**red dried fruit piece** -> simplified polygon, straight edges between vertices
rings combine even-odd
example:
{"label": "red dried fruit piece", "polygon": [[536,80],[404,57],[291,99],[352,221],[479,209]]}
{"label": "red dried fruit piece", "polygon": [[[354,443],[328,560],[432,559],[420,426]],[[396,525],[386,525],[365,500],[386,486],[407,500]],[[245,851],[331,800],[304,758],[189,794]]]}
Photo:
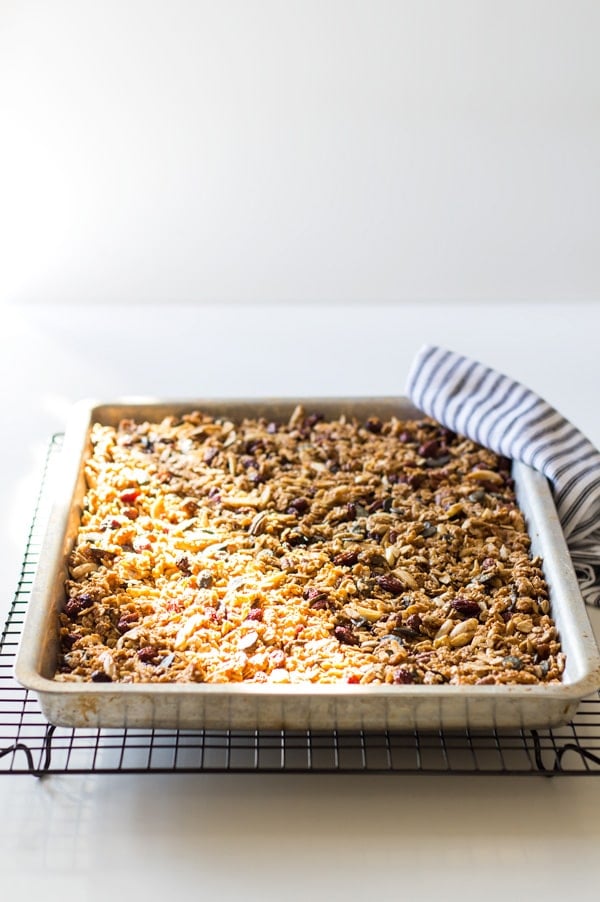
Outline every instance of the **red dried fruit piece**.
{"label": "red dried fruit piece", "polygon": [[261,607],[251,608],[246,617],[246,620],[257,621],[263,621],[263,611]]}
{"label": "red dried fruit piece", "polygon": [[153,663],[157,656],[158,652],[156,648],[152,646],[148,646],[138,650],[137,655],[140,661],[144,663]]}
{"label": "red dried fruit piece", "polygon": [[376,580],[379,586],[386,591],[396,596],[401,594],[404,592],[405,588],[404,584],[396,577],[391,574],[384,574],[377,577]]}
{"label": "red dried fruit piece", "polygon": [[139,514],[138,509],[129,507],[123,510],[126,517],[131,520],[134,520],[138,518]]}
{"label": "red dried fruit piece", "polygon": [[393,678],[393,683],[397,685],[408,684],[413,684],[415,681],[414,676],[411,670],[405,667],[400,667],[394,671]]}
{"label": "red dried fruit piece", "polygon": [[130,504],[136,501],[140,494],[140,489],[136,488],[132,488],[124,491],[119,496],[121,501],[126,504]]}
{"label": "red dried fruit piece", "polygon": [[348,676],[347,681],[348,684],[359,684],[360,682],[360,678],[357,674],[352,674]]}
{"label": "red dried fruit piece", "polygon": [[117,626],[117,630],[122,633],[126,632],[130,629],[132,624],[138,621],[138,615],[132,612],[122,615],[119,619]]}
{"label": "red dried fruit piece", "polygon": [[401,476],[399,481],[404,484],[408,484],[411,489],[417,490],[422,487],[425,482],[425,478],[424,474],[420,473],[414,473],[402,476]]}
{"label": "red dried fruit piece", "polygon": [[451,606],[461,617],[470,618],[477,618],[481,612],[479,604],[475,601],[461,597],[463,596],[458,596],[451,602]]}
{"label": "red dried fruit piece", "polygon": [[421,457],[428,458],[435,458],[439,456],[441,449],[441,445],[439,439],[433,439],[426,442],[419,446],[418,452]]}
{"label": "red dried fruit piece", "polygon": [[417,613],[411,615],[406,619],[406,624],[410,629],[417,633],[419,633],[421,629],[422,623],[420,615]]}
{"label": "red dried fruit piece", "polygon": [[288,507],[288,512],[293,513],[302,514],[306,512],[309,508],[309,503],[307,499],[303,497],[298,497],[291,501]]}
{"label": "red dried fruit piece", "polygon": [[350,627],[339,625],[335,626],[333,631],[335,636],[341,644],[355,645],[359,644],[359,640],[355,635]]}
{"label": "red dried fruit piece", "polygon": [[92,596],[86,593],[82,593],[82,594],[74,598],[68,600],[64,607],[64,611],[72,620],[76,617],[84,610],[92,606],[94,602]]}
{"label": "red dried fruit piece", "polygon": [[382,423],[380,419],[376,417],[370,417],[367,421],[365,425],[368,431],[374,434],[379,434],[382,429]]}

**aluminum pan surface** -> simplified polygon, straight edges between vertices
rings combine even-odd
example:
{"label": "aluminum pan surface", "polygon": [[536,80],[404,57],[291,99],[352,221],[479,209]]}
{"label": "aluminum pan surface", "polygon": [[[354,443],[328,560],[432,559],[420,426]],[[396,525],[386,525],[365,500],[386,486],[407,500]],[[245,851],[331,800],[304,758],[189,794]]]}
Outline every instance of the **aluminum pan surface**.
{"label": "aluminum pan surface", "polygon": [[56,495],[42,547],[16,664],[16,679],[38,695],[45,716],[50,722],[75,727],[235,728],[240,729],[433,729],[550,727],[571,719],[581,699],[600,686],[600,659],[546,479],[522,464],[514,464],[513,472],[520,504],[527,518],[534,554],[541,554],[550,591],[553,615],[568,659],[562,684],[547,686],[423,686],[272,684],[97,684],[61,683],[53,680],[58,652],[58,613],[63,604],[66,562],[76,534],[84,491],[83,466],[89,447],[89,432],[92,422],[115,425],[123,417],[154,419],[198,409],[230,417],[262,415],[285,421],[298,402],[331,416],[342,414],[408,417],[421,414],[405,399],[382,398],[343,399],[301,398],[294,399],[202,400],[98,404],[92,402],[76,404],[67,428]]}

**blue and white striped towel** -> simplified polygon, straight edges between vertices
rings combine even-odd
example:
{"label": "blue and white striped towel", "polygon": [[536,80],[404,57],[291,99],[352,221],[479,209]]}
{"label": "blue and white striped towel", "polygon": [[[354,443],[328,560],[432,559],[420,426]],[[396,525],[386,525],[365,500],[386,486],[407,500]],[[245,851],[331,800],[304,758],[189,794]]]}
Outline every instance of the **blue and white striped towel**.
{"label": "blue and white striped towel", "polygon": [[477,361],[435,346],[425,346],[417,355],[408,376],[407,393],[418,408],[451,429],[507,457],[520,460],[544,473],[551,483],[559,516],[579,581],[584,600],[591,605],[600,606],[600,454],[583,434],[543,399],[521,384]]}

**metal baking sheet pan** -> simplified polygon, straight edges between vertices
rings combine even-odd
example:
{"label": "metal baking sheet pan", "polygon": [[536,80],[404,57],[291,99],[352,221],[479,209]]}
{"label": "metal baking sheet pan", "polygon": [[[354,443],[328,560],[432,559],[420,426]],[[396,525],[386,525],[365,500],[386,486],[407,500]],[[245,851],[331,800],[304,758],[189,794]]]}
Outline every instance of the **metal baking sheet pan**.
{"label": "metal baking sheet pan", "polygon": [[546,479],[519,462],[512,467],[519,501],[528,523],[534,554],[543,557],[545,576],[549,586],[552,610],[567,661],[562,683],[543,685],[334,685],[250,683],[211,684],[195,683],[84,683],[60,682],[53,680],[58,656],[58,616],[65,600],[64,586],[68,556],[76,534],[85,488],[83,467],[90,449],[89,434],[92,423],[115,425],[124,417],[157,421],[170,414],[180,415],[197,409],[235,419],[242,416],[263,416],[285,422],[298,403],[332,417],[343,413],[365,419],[370,416],[406,418],[420,414],[404,399],[378,398],[348,399],[299,398],[295,399],[159,401],[139,403],[81,403],[76,405],[67,427],[56,494],[42,548],[16,663],[16,680],[37,694],[45,717],[53,724],[77,727],[220,729],[394,730],[540,728],[570,721],[582,699],[600,686],[600,658]]}

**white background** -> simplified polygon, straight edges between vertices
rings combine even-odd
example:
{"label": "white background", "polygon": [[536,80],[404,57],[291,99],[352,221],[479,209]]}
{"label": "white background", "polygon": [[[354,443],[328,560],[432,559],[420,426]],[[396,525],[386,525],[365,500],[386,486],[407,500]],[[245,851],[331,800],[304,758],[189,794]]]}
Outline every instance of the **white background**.
{"label": "white background", "polygon": [[[4,435],[0,448],[0,621],[13,596],[48,438],[64,428],[70,405],[80,397],[400,394],[416,348],[428,340],[480,358],[536,389],[600,444],[597,394],[600,383],[600,2],[458,0],[275,2],[0,0],[0,378]],[[254,775],[13,777],[0,774],[0,899],[97,902],[130,898],[199,898],[259,902],[384,899],[597,901],[600,778],[412,777]],[[600,610],[591,617],[600,635]]]}
{"label": "white background", "polygon": [[0,296],[14,301],[121,302],[391,302],[411,300],[597,300],[600,296],[599,236],[600,226],[600,3],[593,0],[193,0],[0,0]]}

